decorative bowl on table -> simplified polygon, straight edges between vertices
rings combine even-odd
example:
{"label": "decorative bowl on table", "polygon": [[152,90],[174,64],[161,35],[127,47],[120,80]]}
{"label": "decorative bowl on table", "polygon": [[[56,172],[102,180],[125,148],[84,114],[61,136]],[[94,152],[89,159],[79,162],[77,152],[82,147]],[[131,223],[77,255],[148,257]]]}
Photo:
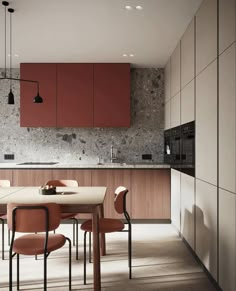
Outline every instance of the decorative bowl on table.
{"label": "decorative bowl on table", "polygon": [[51,186],[45,185],[46,186],[41,186],[39,189],[39,194],[44,195],[55,195],[56,193],[56,188],[55,186]]}

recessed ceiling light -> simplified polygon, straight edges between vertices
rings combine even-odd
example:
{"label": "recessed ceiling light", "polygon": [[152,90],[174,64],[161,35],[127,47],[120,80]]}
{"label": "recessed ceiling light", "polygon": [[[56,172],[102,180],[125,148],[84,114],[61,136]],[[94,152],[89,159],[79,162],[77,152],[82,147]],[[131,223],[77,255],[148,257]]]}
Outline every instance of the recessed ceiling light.
{"label": "recessed ceiling light", "polygon": [[121,56],[126,57],[127,57],[127,53],[126,55],[125,53]]}
{"label": "recessed ceiling light", "polygon": [[134,8],[132,6],[128,5],[126,5],[125,8],[127,10],[132,10]]}
{"label": "recessed ceiling light", "polygon": [[144,8],[142,6],[138,5],[135,7],[137,10],[142,10]]}
{"label": "recessed ceiling light", "polygon": [[[13,57],[19,57],[19,55],[18,54],[14,54]],[[8,54],[8,57],[12,56],[10,55],[12,54]]]}
{"label": "recessed ceiling light", "polygon": [[129,54],[130,57],[134,57],[134,54]]}

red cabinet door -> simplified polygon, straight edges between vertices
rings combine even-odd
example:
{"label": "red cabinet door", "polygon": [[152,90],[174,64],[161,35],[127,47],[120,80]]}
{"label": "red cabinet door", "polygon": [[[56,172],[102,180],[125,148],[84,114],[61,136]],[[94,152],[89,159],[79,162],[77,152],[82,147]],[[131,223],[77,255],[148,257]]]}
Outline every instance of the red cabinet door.
{"label": "red cabinet door", "polygon": [[34,97],[37,95],[37,84],[35,83],[25,82],[21,81],[20,88],[20,127],[55,127],[56,125],[56,64],[40,63],[22,63],[20,67],[20,75],[21,79],[23,79],[39,81],[40,91],[40,95],[43,99],[43,103],[38,104],[33,102]]}
{"label": "red cabinet door", "polygon": [[63,64],[58,64],[57,71],[57,89],[58,87],[57,96],[57,127],[93,127],[93,64],[73,63],[65,63]]}
{"label": "red cabinet door", "polygon": [[130,127],[130,64],[117,64],[105,63],[103,64],[94,64],[94,127]]}

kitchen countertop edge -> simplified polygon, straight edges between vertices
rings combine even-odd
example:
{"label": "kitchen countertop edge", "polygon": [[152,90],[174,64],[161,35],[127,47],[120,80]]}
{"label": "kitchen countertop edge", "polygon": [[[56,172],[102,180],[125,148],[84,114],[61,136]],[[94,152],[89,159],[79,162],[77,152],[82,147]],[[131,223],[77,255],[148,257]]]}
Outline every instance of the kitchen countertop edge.
{"label": "kitchen countertop edge", "polygon": [[165,164],[134,164],[84,164],[66,164],[60,163],[52,165],[18,165],[18,163],[0,163],[0,169],[169,169],[171,165]]}

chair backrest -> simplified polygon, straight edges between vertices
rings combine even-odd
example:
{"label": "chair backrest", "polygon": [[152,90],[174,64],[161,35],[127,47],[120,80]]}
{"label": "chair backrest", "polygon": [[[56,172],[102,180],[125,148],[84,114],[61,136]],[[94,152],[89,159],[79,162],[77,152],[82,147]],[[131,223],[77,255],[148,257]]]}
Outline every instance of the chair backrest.
{"label": "chair backrest", "polygon": [[47,182],[46,185],[60,187],[66,186],[69,187],[78,187],[78,182],[75,180],[51,180]]}
{"label": "chair backrest", "polygon": [[10,187],[10,181],[8,180],[0,180],[0,187]]}
{"label": "chair backrest", "polygon": [[[61,215],[61,210],[59,205],[55,203],[30,204],[23,204],[9,203],[7,206],[7,221],[9,229],[18,232],[42,232],[54,230],[60,225]],[[46,225],[48,224],[48,230]],[[48,220],[47,217],[47,212],[48,214]]]}
{"label": "chair backrest", "polygon": [[118,186],[120,187],[116,188],[115,193],[114,206],[116,211],[120,214],[126,212],[126,194],[128,193],[128,189],[122,186]]}

